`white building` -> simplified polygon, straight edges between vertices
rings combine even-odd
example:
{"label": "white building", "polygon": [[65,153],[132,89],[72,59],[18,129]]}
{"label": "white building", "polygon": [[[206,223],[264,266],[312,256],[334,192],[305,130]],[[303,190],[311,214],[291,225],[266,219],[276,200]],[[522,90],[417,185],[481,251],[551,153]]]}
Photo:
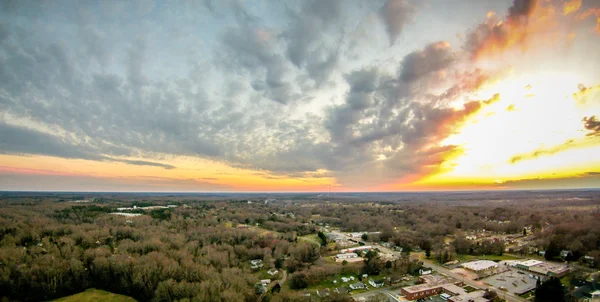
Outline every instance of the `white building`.
{"label": "white building", "polygon": [[478,273],[479,272],[485,271],[498,268],[498,264],[496,262],[488,260],[481,260],[477,261],[469,262],[461,265],[464,268]]}

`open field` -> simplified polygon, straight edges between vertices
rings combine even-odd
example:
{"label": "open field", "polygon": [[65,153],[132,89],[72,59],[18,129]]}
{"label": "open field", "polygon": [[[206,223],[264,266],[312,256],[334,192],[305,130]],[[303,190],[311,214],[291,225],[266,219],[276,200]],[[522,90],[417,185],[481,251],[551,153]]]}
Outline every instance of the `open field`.
{"label": "open field", "polygon": [[505,254],[501,256],[495,255],[482,255],[478,256],[468,255],[457,255],[456,259],[464,262],[468,261],[477,260],[489,260],[493,261],[512,260],[516,260],[523,259],[523,258],[511,255],[509,255]]}
{"label": "open field", "polygon": [[52,301],[63,302],[93,302],[97,301],[108,302],[133,302],[138,301],[133,298],[123,295],[111,293],[106,291],[92,288],[81,293],[57,299]]}

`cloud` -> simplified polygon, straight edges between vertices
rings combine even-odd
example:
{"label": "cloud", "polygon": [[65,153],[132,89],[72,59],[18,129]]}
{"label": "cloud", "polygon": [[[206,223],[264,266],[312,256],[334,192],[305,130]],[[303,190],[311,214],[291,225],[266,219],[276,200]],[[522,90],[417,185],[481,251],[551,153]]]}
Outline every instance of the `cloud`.
{"label": "cloud", "polygon": [[566,2],[565,2],[563,6],[563,11],[564,15],[567,15],[575,12],[578,11],[581,6],[582,2],[581,0],[570,0]]}
{"label": "cloud", "polygon": [[390,45],[394,44],[397,38],[401,33],[406,25],[413,20],[416,9],[407,0],[387,0],[380,10],[380,16],[385,26],[389,39]]}
{"label": "cloud", "polygon": [[489,15],[486,21],[480,24],[472,31],[467,36],[465,47],[467,51],[471,53],[473,57],[477,58],[486,55],[494,55],[504,50],[513,45],[522,45],[531,33],[531,31],[527,29],[530,19],[537,6],[537,0],[514,0],[512,5],[509,7],[508,12],[504,21],[500,20],[493,14]]}
{"label": "cloud", "polygon": [[598,144],[597,136],[597,132],[598,126],[597,121],[593,115],[591,118],[584,118],[585,128],[593,132],[588,134],[589,138],[581,139],[570,139],[561,144],[560,144],[546,148],[539,148],[531,152],[526,153],[518,154],[510,158],[509,162],[513,164],[517,163],[521,161],[535,159],[539,157],[552,155],[573,149],[582,148],[593,146]]}
{"label": "cloud", "polygon": [[67,174],[53,171],[29,169],[7,169],[0,167],[0,190],[17,191],[76,191],[99,192],[115,192],[121,191],[130,192],[134,191],[153,192],[170,192],[179,191],[190,192],[213,191],[230,191],[234,189],[230,186],[212,183],[195,179],[182,179],[159,177],[120,177],[116,178],[98,177],[76,174]]}
{"label": "cloud", "polygon": [[584,126],[586,130],[590,131],[591,132],[586,135],[591,136],[600,136],[600,120],[597,119],[596,116],[592,116],[588,117],[583,117]]}
{"label": "cloud", "polygon": [[125,163],[132,165],[160,167],[166,169],[172,169],[176,166],[141,160],[132,160],[112,158],[102,155],[94,153],[89,146],[81,146],[72,140],[25,128],[11,125],[0,122],[0,136],[2,139],[0,142],[0,152],[6,154],[14,154],[41,155],[65,158],[82,159],[100,161],[108,161]]}
{"label": "cloud", "polygon": [[[135,3],[102,4],[96,9],[87,2],[77,2],[75,9],[63,11],[53,2],[4,1],[0,25],[0,130],[0,152],[11,154],[33,154],[171,168],[159,159],[181,156],[202,158],[235,167],[263,171],[270,177],[322,178],[331,177],[347,186],[372,186],[404,179],[413,180],[436,171],[451,158],[463,152],[459,146],[440,144],[452,135],[472,116],[500,97],[483,100],[474,97],[476,90],[491,79],[496,72],[465,57],[492,47],[509,45],[530,23],[537,6],[532,1],[515,1],[503,20],[491,18],[470,33],[465,49],[453,49],[447,42],[436,42],[455,31],[442,28],[430,37],[421,35],[429,21],[416,20],[416,8],[407,1],[269,1],[257,6],[234,0],[183,3],[159,9]],[[584,88],[578,97],[587,102],[596,100],[590,88]],[[415,23],[416,32],[406,31],[406,25]],[[395,43],[401,35],[410,43]]]}
{"label": "cloud", "polygon": [[600,184],[600,175],[596,172],[588,172],[579,175],[563,177],[543,177],[523,179],[505,181],[494,186],[498,188],[513,189],[545,189],[568,188],[597,188]]}
{"label": "cloud", "polygon": [[405,82],[412,82],[432,72],[441,70],[449,66],[455,60],[450,44],[442,41],[427,45],[424,49],[413,52],[404,57],[401,64],[402,66],[400,73],[400,79]]}

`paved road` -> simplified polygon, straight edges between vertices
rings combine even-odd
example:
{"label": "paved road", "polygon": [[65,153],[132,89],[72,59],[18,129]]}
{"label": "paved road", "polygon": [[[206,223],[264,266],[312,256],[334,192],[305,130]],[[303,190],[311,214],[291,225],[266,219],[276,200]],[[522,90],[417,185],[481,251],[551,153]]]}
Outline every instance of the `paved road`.
{"label": "paved road", "polygon": [[436,264],[432,260],[423,259],[424,262],[430,267],[437,271],[446,275],[462,281],[466,284],[476,288],[493,290],[497,292],[500,298],[502,298],[509,302],[527,302],[528,300],[509,292],[500,290],[492,286],[487,285],[480,281],[476,281],[469,279],[457,274],[446,268]]}

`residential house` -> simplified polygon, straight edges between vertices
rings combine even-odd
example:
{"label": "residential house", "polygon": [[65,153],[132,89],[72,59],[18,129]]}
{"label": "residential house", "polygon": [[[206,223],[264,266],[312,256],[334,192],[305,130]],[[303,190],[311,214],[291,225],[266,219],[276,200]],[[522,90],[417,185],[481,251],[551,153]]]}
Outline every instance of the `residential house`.
{"label": "residential house", "polygon": [[371,278],[368,282],[371,285],[376,288],[379,288],[384,286],[384,281],[385,280],[381,279],[376,280]]}
{"label": "residential house", "polygon": [[251,260],[250,262],[252,270],[253,269],[257,269],[263,267],[263,261],[260,259],[254,259],[256,260]]}
{"label": "residential house", "polygon": [[358,282],[354,283],[350,285],[350,289],[354,290],[359,289],[363,289],[365,288],[365,284],[361,282]]}

